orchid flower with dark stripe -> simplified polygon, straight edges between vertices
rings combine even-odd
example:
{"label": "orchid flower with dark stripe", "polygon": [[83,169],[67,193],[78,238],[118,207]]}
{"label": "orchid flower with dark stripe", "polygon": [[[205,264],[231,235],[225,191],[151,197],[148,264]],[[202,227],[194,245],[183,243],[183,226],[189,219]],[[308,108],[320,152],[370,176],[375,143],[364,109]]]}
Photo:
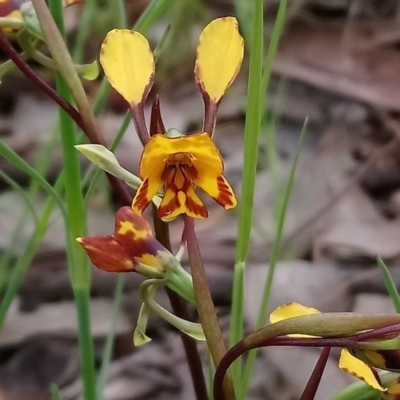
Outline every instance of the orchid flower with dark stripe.
{"label": "orchid flower with dark stripe", "polygon": [[140,163],[140,177],[143,181],[132,202],[132,209],[140,215],[160,190],[164,195],[158,210],[159,217],[163,219],[171,219],[182,213],[194,218],[206,218],[209,214],[195,190],[199,187],[226,209],[234,208],[237,203],[233,190],[223,175],[224,167],[222,158],[212,139],[218,107],[223,96],[238,74],[243,56],[243,39],[239,33],[236,19],[231,16],[214,20],[204,29],[200,36],[195,67],[195,80],[204,100],[205,108],[203,131],[189,135],[184,135],[174,129],[166,131],[161,117],[157,97],[153,109],[149,135],[144,118],[144,103],[152,86],[155,69],[154,58],[147,41],[139,32],[117,29],[109,32],[102,45],[100,60],[108,80],[115,90],[120,93],[129,104],[137,132],[143,143],[144,147]]}

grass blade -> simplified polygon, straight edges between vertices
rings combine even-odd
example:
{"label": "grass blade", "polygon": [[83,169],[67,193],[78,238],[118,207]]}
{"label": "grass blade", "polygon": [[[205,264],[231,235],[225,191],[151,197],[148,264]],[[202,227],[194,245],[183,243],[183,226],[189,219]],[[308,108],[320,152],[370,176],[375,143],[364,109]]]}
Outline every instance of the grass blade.
{"label": "grass blade", "polygon": [[[295,179],[295,174],[300,153],[306,131],[307,121],[304,122],[300,136],[294,159],[292,165],[288,181],[280,209],[276,237],[272,249],[270,263],[267,276],[265,283],[256,326],[257,329],[265,325],[268,307],[275,269],[279,256],[280,245],[283,234],[286,214]],[[249,353],[245,368],[241,387],[242,389],[239,399],[245,399],[250,383],[258,350],[253,350]]]}
{"label": "grass blade", "polygon": [[104,349],[100,371],[98,378],[98,384],[97,388],[98,396],[98,400],[104,400],[104,391],[107,379],[107,375],[112,355],[112,351],[114,343],[115,335],[115,328],[116,328],[120,311],[123,294],[124,280],[124,275],[119,273],[117,280],[112,311],[110,325],[110,329],[107,336],[106,343]]}
{"label": "grass blade", "polygon": [[33,168],[27,163],[23,159],[7,146],[4,142],[0,140],[0,155],[20,170],[27,174],[31,179],[39,183],[42,188],[55,200],[64,216],[65,218],[66,213],[64,204],[59,195],[49,183]]}
{"label": "grass blade", "polygon": [[[257,164],[258,140],[261,118],[261,89],[260,84],[262,77],[263,43],[263,0],[255,0],[252,38],[250,46],[250,57],[248,87],[248,95],[245,126],[243,172],[241,197],[239,203],[238,228],[233,284],[233,294],[231,314],[230,341],[231,346],[243,337],[244,298],[244,281],[245,263],[247,259],[250,245],[250,238],[252,221],[253,205]],[[233,381],[239,386],[241,372],[241,360],[237,360],[232,366]]]}
{"label": "grass blade", "polygon": [[400,296],[395,284],[391,276],[390,272],[388,268],[384,262],[380,257],[377,257],[377,262],[380,269],[382,273],[384,280],[388,293],[392,300],[396,311],[398,313],[400,313]]}

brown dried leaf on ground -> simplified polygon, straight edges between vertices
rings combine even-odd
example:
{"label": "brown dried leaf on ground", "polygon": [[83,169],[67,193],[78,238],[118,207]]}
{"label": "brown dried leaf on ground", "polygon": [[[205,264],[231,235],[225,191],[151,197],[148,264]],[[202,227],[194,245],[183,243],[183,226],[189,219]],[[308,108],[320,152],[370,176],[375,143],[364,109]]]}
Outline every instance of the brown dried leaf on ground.
{"label": "brown dried leaf on ground", "polygon": [[374,20],[363,22],[320,22],[316,20],[304,19],[297,19],[292,21],[286,29],[282,39],[280,49],[275,59],[273,70],[277,74],[294,80],[298,80],[325,90],[381,108],[400,111],[400,82],[398,74],[400,67],[400,53],[396,47],[400,37],[400,24],[392,19],[384,20]]}
{"label": "brown dried leaf on ground", "polygon": [[2,400],[48,400],[51,398],[50,393],[50,384],[56,384],[59,386],[64,386],[79,376],[79,355],[75,343],[48,337],[36,338],[21,344],[8,360],[0,366],[0,395]]}

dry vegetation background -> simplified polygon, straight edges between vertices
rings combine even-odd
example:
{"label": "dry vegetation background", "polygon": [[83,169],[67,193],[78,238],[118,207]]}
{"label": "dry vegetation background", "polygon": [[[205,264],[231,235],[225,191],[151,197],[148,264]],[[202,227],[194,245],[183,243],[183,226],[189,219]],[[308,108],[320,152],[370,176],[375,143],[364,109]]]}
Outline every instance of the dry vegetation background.
{"label": "dry vegetation background", "polygon": [[[248,331],[254,326],[276,225],[276,211],[286,180],[304,119],[309,118],[308,132],[297,173],[296,184],[290,203],[282,249],[274,280],[271,308],[288,301],[295,301],[327,311],[389,312],[394,310],[374,259],[378,254],[391,269],[395,281],[400,285],[400,3],[396,0],[292,0],[284,33],[273,68],[273,80],[268,94],[266,115],[260,137],[252,247],[247,273],[246,324]],[[81,400],[76,314],[67,272],[62,219],[55,213],[53,223],[29,270],[0,337],[0,400],[45,400],[50,398],[49,385],[54,382],[60,387],[63,400]],[[132,346],[132,335],[140,304],[137,288],[142,279],[133,274],[126,274],[123,304],[116,328],[117,335],[105,393],[105,400],[194,399],[190,379],[179,335],[163,321],[153,317],[150,333],[152,343],[138,349]],[[172,41],[158,64],[156,91],[161,93],[161,104],[166,126],[190,132],[200,128],[202,103],[194,85],[192,74],[197,35],[210,17],[235,14],[231,0],[209,0],[190,6],[181,22],[181,35]],[[62,167],[57,132],[53,132],[58,109],[17,72],[4,79],[0,87],[0,137],[29,162],[52,155],[48,179],[55,181]],[[236,215],[210,203],[210,218],[198,224],[199,240],[222,325],[228,330],[233,263],[235,254]],[[319,354],[317,350],[294,348],[288,350],[277,348],[260,352],[249,400],[296,399],[302,390]],[[223,101],[215,137],[225,159],[227,177],[239,193],[241,175],[247,67],[246,61],[238,79]],[[100,363],[105,338],[108,332],[116,277],[93,268],[92,301],[92,326],[97,358]],[[12,268],[33,229],[33,221],[28,222],[18,241],[10,244],[10,235],[23,206],[23,200],[0,179],[0,253],[11,246],[13,258],[7,267]],[[93,199],[88,216],[90,234],[109,234],[113,227],[113,212],[117,206],[105,187]],[[316,399],[324,400],[353,380],[337,369],[337,354],[333,352]],[[126,105],[113,93],[106,111],[98,118],[110,142],[120,126]],[[135,172],[142,149],[131,126],[117,154],[122,165]],[[85,57],[89,62],[97,57],[99,46],[106,32],[108,12],[105,8],[91,26]],[[80,6],[73,6],[66,14],[71,43],[74,39],[81,12]],[[134,22],[148,4],[146,0],[126,1],[130,22]],[[265,34],[268,39],[278,2],[269,0],[265,4]],[[0,158],[0,168],[22,184],[28,184],[25,176]],[[147,36],[155,44],[168,24],[171,14],[157,24]],[[267,132],[276,131],[276,153],[266,147]],[[172,232],[176,250],[181,227],[174,226]],[[85,87],[93,98],[99,83],[93,82]],[[55,151],[43,153],[50,140]],[[39,210],[44,203],[38,199],[36,206]]]}

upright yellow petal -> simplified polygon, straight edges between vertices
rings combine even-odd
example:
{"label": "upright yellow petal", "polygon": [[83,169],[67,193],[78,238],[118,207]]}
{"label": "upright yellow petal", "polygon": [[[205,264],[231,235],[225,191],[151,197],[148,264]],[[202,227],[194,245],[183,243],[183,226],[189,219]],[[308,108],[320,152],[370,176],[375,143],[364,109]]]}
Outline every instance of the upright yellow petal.
{"label": "upright yellow petal", "polygon": [[343,349],[340,356],[339,363],[339,368],[348,373],[360,379],[373,388],[382,391],[387,391],[380,383],[378,379],[378,375],[368,366],[364,362],[353,356],[350,353],[347,349]]}
{"label": "upright yellow petal", "polygon": [[238,31],[238,24],[236,18],[230,17],[215,19],[208,25],[204,29],[200,36],[195,67],[195,75],[197,83],[204,96],[205,94],[209,96],[210,100],[216,103],[220,101],[225,92],[235,79],[239,71],[242,62],[244,50],[244,42],[242,37]]}
{"label": "upright yellow petal", "polygon": [[137,32],[125,29],[114,29],[108,33],[101,46],[100,61],[108,81],[119,94],[130,104],[137,104],[143,102],[152,86],[155,67],[154,59],[147,39]]}
{"label": "upright yellow petal", "polygon": [[274,323],[291,318],[320,313],[317,309],[309,307],[304,306],[298,303],[293,302],[291,303],[285,304],[275,309],[270,315],[270,323]]}

